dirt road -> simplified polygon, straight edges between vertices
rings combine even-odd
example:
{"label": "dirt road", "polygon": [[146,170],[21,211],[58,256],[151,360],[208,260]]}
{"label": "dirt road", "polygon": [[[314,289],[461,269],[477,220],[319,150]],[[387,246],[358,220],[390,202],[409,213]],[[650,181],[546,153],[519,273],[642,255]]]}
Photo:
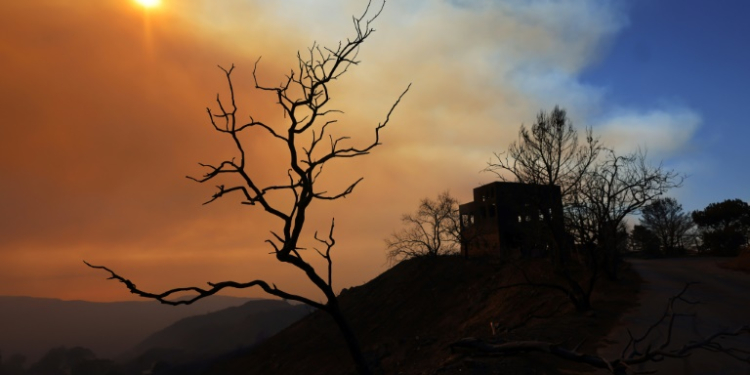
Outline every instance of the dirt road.
{"label": "dirt road", "polygon": [[[701,302],[697,306],[679,302],[674,305],[677,312],[696,314],[692,317],[681,317],[676,321],[671,348],[677,348],[692,340],[696,340],[723,329],[731,329],[750,324],[750,275],[717,267],[723,258],[684,258],[686,259],[630,260],[634,268],[644,280],[639,299],[639,306],[624,314],[620,325],[613,330],[605,341],[607,346],[599,349],[599,354],[608,359],[619,357],[624,346],[628,341],[626,326],[638,337],[664,313],[668,299],[678,293],[687,282],[699,282],[691,287],[685,295],[689,299]],[[750,375],[750,365],[738,361],[724,354],[698,350],[686,359],[666,359],[659,363],[650,363],[634,370],[658,370],[658,374],[714,374]],[[750,349],[750,337],[730,338],[721,341],[723,345]],[[668,328],[662,325],[653,336],[655,341],[662,343]]]}

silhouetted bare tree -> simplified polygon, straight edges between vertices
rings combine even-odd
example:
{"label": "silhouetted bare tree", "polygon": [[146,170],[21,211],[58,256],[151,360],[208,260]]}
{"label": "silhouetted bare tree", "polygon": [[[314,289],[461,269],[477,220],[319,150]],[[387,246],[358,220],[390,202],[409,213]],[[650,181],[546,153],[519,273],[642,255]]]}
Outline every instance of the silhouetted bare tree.
{"label": "silhouetted bare tree", "polygon": [[[551,287],[563,291],[579,310],[588,310],[595,282],[602,267],[608,276],[616,279],[620,248],[624,247],[626,238],[619,229],[626,215],[635,213],[652,200],[659,197],[669,189],[680,185],[681,177],[673,171],[666,170],[660,166],[649,166],[642,151],[620,156],[602,145],[593,135],[591,129],[587,129],[583,145],[563,109],[556,107],[550,113],[540,112],[530,130],[522,125],[517,142],[512,143],[505,154],[495,153],[495,161],[489,163],[485,170],[496,173],[503,181],[509,178],[504,174],[509,174],[518,182],[530,184],[557,185],[561,190],[565,225],[546,219],[554,239],[555,245],[551,252],[556,273],[565,281],[564,285],[528,283],[542,287]],[[584,281],[572,276],[567,256],[575,247],[584,250],[586,265],[589,270],[589,277]]]}
{"label": "silhouetted bare tree", "polygon": [[[217,178],[231,178],[230,185],[219,184],[217,191],[206,204],[231,193],[240,194],[242,204],[260,207],[282,223],[280,230],[271,232],[272,237],[266,241],[278,261],[300,270],[326,297],[324,303],[281,290],[275,284],[260,280],[244,282],[229,281],[208,283],[208,288],[192,287],[175,288],[161,293],[150,293],[137,288],[135,284],[106,267],[87,264],[91,267],[106,270],[112,279],[120,280],[134,294],[172,305],[189,304],[214,294],[225,288],[247,288],[258,286],[271,295],[303,303],[324,311],[332,317],[343,335],[360,374],[371,373],[361,353],[358,341],[343,314],[333,288],[332,251],[335,243],[333,219],[327,235],[321,238],[316,233],[314,237],[323,248],[316,252],[328,263],[326,273],[321,274],[305,258],[299,243],[311,204],[316,201],[337,199],[350,195],[362,178],[358,179],[337,193],[329,193],[315,189],[326,164],[332,161],[367,155],[380,143],[380,131],[387,125],[394,110],[409,88],[403,91],[387,113],[383,122],[374,127],[373,139],[358,147],[350,144],[349,136],[332,135],[337,121],[332,116],[342,111],[329,108],[329,85],[344,74],[353,65],[358,65],[357,54],[361,45],[373,33],[372,23],[382,12],[383,6],[373,11],[369,3],[362,16],[353,18],[355,36],[331,49],[314,43],[305,54],[298,53],[298,65],[279,86],[264,86],[258,82],[256,61],[253,76],[256,88],[270,93],[277,99],[286,123],[281,125],[269,124],[250,118],[250,122],[240,122],[237,118],[237,104],[231,76],[234,66],[224,70],[229,88],[229,100],[222,100],[217,96],[218,113],[207,109],[213,129],[231,138],[237,155],[216,165],[200,164],[209,170],[204,176],[192,179],[201,183],[212,181]],[[267,136],[287,153],[289,162],[286,181],[262,186],[250,167],[265,161],[250,159],[246,150],[244,134],[256,130]],[[171,296],[182,292],[192,292],[198,295],[186,300],[169,300]]]}
{"label": "silhouetted bare tree", "polygon": [[459,249],[461,238],[459,220],[458,201],[446,190],[434,200],[427,198],[422,199],[416,213],[402,215],[402,221],[407,227],[385,239],[388,251],[387,255],[390,261],[419,257],[431,257],[456,253]]}
{"label": "silhouetted bare tree", "polygon": [[555,106],[551,112],[540,111],[535,122],[530,129],[522,124],[519,133],[519,140],[511,143],[506,153],[494,153],[495,160],[488,163],[485,170],[496,174],[501,180],[507,181],[506,172],[510,174],[515,181],[527,184],[550,185],[556,185],[560,187],[564,203],[578,186],[580,181],[595,161],[602,149],[600,142],[594,138],[590,128],[585,129],[584,143],[579,138],[579,134],[568,118],[565,110]]}
{"label": "silhouetted bare tree", "polygon": [[[494,154],[495,161],[489,162],[485,170],[496,174],[501,180],[506,181],[508,173],[515,181],[525,184],[552,185],[560,187],[563,209],[566,214],[583,179],[595,163],[603,148],[598,139],[594,138],[591,128],[585,129],[585,135],[582,143],[577,131],[568,118],[565,110],[555,106],[551,112],[540,111],[535,122],[530,129],[522,124],[519,133],[519,139],[510,145],[507,152]],[[568,244],[564,230],[558,223],[548,220],[550,226],[557,243],[556,248],[551,249],[553,260],[563,263]],[[550,199],[539,198],[544,202]]]}
{"label": "silhouetted bare tree", "polygon": [[684,252],[687,235],[690,230],[694,225],[690,214],[683,211],[682,206],[673,198],[667,197],[657,199],[644,207],[641,212],[642,216],[641,220],[642,224],[653,232],[659,239],[663,255],[676,255]]}
{"label": "silhouetted bare tree", "polygon": [[597,163],[581,181],[581,185],[576,191],[570,217],[569,227],[575,235],[578,243],[588,245],[588,249],[595,250],[587,253],[592,268],[601,263],[605,272],[612,278],[616,278],[619,261],[618,228],[627,215],[633,214],[670,189],[681,185],[682,177],[673,171],[664,169],[661,165],[651,166],[647,162],[645,153],[639,151],[624,155],[617,155],[613,150],[607,150],[605,158]]}

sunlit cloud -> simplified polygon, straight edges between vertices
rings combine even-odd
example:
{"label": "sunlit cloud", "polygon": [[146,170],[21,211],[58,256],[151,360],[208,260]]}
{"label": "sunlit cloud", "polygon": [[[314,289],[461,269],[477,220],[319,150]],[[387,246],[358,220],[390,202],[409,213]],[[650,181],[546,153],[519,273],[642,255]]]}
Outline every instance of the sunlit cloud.
{"label": "sunlit cloud", "polygon": [[628,151],[641,148],[647,151],[656,158],[667,158],[676,156],[688,149],[695,134],[701,123],[701,117],[692,110],[685,108],[677,108],[675,109],[665,109],[637,112],[633,110],[617,112],[597,126],[596,130],[606,144],[618,150]]}

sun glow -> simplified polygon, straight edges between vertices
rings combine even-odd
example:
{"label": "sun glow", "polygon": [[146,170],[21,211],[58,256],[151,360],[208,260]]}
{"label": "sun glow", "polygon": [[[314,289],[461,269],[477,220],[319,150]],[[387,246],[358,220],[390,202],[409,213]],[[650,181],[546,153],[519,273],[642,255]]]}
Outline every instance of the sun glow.
{"label": "sun glow", "polygon": [[152,8],[157,6],[160,5],[161,1],[159,0],[135,0],[136,2],[146,8]]}

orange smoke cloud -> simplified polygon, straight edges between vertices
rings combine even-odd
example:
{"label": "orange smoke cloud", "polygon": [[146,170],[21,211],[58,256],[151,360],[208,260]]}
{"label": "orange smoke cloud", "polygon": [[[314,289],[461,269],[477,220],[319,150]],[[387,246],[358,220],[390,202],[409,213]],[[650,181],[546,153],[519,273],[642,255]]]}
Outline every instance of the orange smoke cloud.
{"label": "orange smoke cloud", "polygon": [[[351,35],[350,16],[362,10],[366,2],[253,1],[225,2],[194,0],[167,1],[147,13],[129,1],[109,0],[5,2],[0,6],[0,45],[7,54],[0,61],[0,110],[3,114],[0,174],[0,294],[115,300],[131,298],[119,284],[104,281],[101,273],[85,268],[80,260],[106,264],[150,290],[231,279],[243,281],[262,277],[284,288],[315,298],[315,291],[296,270],[279,266],[263,242],[278,223],[255,207],[240,206],[239,197],[229,196],[203,207],[214,187],[190,182],[183,176],[203,174],[196,162],[216,163],[236,155],[230,141],[211,129],[204,107],[215,107],[215,93],[227,96],[225,79],[216,65],[238,64],[234,79],[241,115],[273,123],[284,122],[273,96],[252,89],[252,65],[260,55],[259,80],[269,86],[280,83],[295,64],[295,51],[309,47],[315,40],[328,47]],[[573,105],[569,112],[584,118],[598,98],[594,89],[576,87],[574,75],[598,54],[598,45],[623,24],[614,13],[594,0],[565,4],[538,2],[529,5],[423,1],[389,2],[359,54],[360,63],[331,85],[332,107],[345,111],[333,131],[352,137],[352,145],[365,145],[399,94],[412,81],[413,86],[382,133],[382,145],[363,158],[339,160],[325,169],[321,187],[334,192],[361,177],[365,178],[350,197],[336,202],[318,202],[308,220],[306,246],[314,246],[313,231],[327,232],[332,217],[337,217],[334,280],[337,289],[365,282],[387,268],[383,239],[400,226],[399,217],[415,207],[420,199],[448,189],[462,201],[470,199],[471,189],[494,178],[480,172],[494,151],[502,151],[516,136],[519,125],[552,104]],[[268,138],[255,133],[245,138],[252,172],[261,182],[272,184],[286,178],[286,161]],[[568,73],[553,90],[530,83],[525,74],[529,66],[534,74]],[[566,92],[560,103],[549,103],[548,92]],[[319,258],[314,265],[325,268]]]}

